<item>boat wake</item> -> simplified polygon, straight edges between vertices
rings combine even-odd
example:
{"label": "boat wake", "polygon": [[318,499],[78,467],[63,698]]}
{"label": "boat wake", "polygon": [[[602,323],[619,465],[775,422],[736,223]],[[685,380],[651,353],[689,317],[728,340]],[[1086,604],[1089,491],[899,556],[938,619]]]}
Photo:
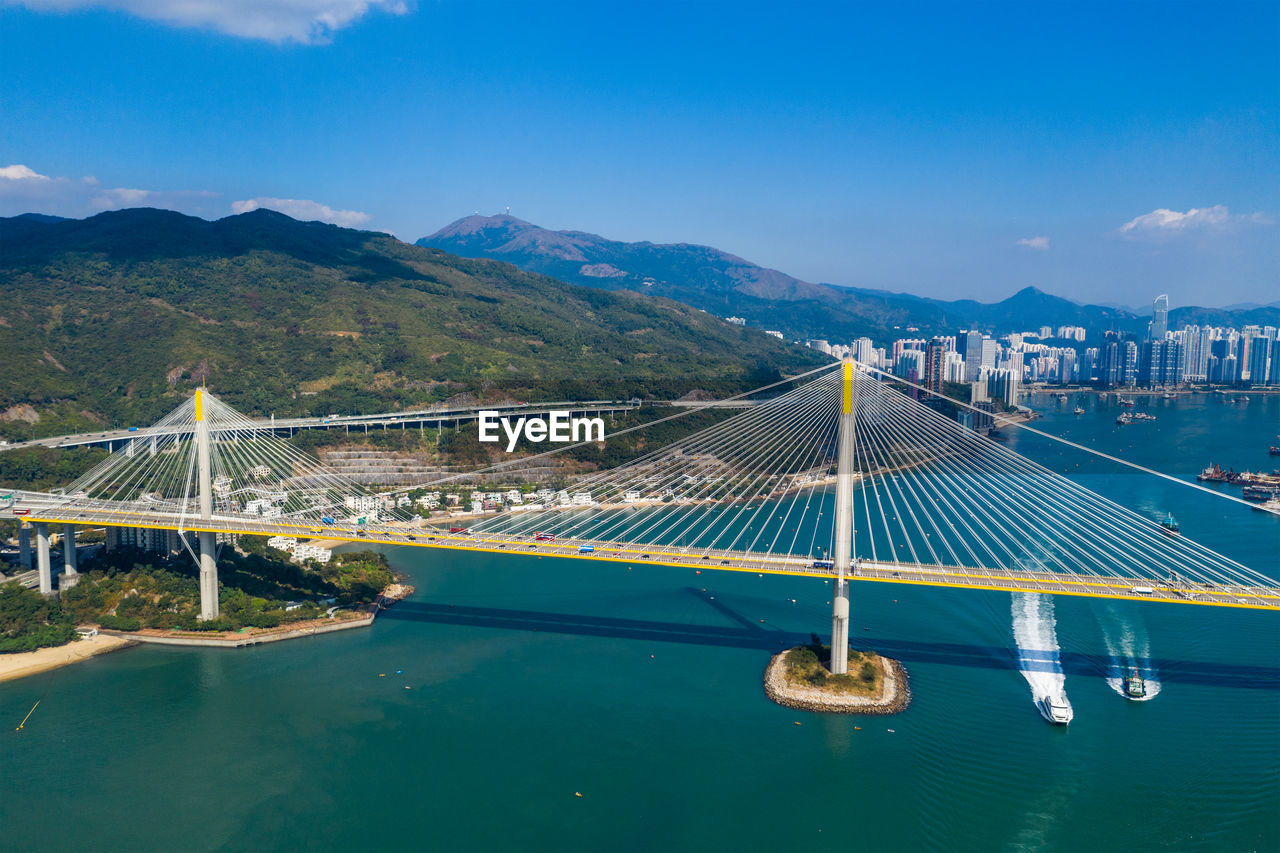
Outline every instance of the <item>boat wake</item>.
{"label": "boat wake", "polygon": [[1065,676],[1061,667],[1052,597],[1034,593],[1013,593],[1011,607],[1013,636],[1018,649],[1018,663],[1020,671],[1029,684],[1037,708],[1042,709],[1046,703],[1065,708],[1068,718],[1073,714],[1065,691]]}
{"label": "boat wake", "polygon": [[[1116,693],[1134,701],[1148,701],[1160,693],[1162,685],[1158,679],[1158,674],[1150,659],[1150,641],[1144,625],[1138,617],[1128,618],[1114,602],[1106,602],[1097,616],[1109,657],[1106,682]],[[1145,684],[1144,696],[1128,696],[1125,691],[1124,676],[1136,670]]]}

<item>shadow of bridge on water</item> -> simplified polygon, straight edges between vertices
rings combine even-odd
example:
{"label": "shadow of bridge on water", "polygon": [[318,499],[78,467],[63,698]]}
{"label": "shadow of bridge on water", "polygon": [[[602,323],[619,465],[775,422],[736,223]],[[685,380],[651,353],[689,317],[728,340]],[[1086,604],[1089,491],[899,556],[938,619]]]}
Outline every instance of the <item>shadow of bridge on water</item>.
{"label": "shadow of bridge on water", "polygon": [[[690,587],[685,589],[734,622],[738,627],[702,625],[677,622],[410,601],[401,601],[380,615],[379,619],[507,630],[590,636],[758,650],[772,654],[810,641],[810,634],[788,631],[749,620],[724,603]],[[927,663],[1019,671],[1061,671],[1069,675],[1098,676],[1108,673],[1114,662],[1109,655],[1057,651],[1057,666],[1051,659],[1055,652],[1024,650],[1003,646],[928,642],[864,635],[856,638],[856,645],[908,663]],[[1219,662],[1153,658],[1149,661],[1161,682],[1272,690],[1280,690],[1280,668]]]}

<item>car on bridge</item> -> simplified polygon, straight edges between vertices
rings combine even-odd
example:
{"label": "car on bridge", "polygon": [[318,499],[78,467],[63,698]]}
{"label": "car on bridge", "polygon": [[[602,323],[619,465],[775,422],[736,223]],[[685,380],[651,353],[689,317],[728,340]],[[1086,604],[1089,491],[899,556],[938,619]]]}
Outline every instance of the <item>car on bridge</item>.
{"label": "car on bridge", "polygon": [[554,541],[556,537],[553,534],[541,532],[534,532],[534,541]]}

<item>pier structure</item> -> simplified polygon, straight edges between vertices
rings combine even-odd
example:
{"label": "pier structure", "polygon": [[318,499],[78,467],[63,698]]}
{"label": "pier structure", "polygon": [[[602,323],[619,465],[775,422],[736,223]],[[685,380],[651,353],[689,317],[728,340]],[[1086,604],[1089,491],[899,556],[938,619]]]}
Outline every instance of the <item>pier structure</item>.
{"label": "pier structure", "polygon": [[848,629],[850,609],[848,578],[852,571],[853,515],[853,487],[855,458],[856,420],[855,412],[857,395],[854,380],[854,361],[846,359],[842,367],[841,412],[838,423],[837,450],[836,510],[833,545],[833,558],[836,575],[833,591],[832,605],[833,609],[830,671],[834,674],[847,674],[849,639]]}
{"label": "pier structure", "polygon": [[79,580],[78,569],[75,526],[67,522],[63,527],[63,569],[58,579],[58,589],[65,589],[75,585]]}
{"label": "pier structure", "polygon": [[53,593],[53,582],[51,564],[51,552],[49,526],[47,522],[39,521],[34,525],[36,536],[36,559],[39,584],[39,591],[46,595]]}
{"label": "pier structure", "polygon": [[30,526],[26,521],[22,521],[19,526],[18,536],[19,554],[19,563],[24,571],[30,571],[32,568],[32,556],[30,536],[31,532]]}
{"label": "pier structure", "polygon": [[205,416],[204,396],[206,391],[202,388],[196,391],[194,403],[195,433],[197,446],[199,514],[201,528],[197,533],[198,543],[200,610],[200,618],[205,621],[216,619],[219,614],[219,600],[216,558],[216,534],[210,527],[213,516],[213,507],[210,436],[209,423]]}

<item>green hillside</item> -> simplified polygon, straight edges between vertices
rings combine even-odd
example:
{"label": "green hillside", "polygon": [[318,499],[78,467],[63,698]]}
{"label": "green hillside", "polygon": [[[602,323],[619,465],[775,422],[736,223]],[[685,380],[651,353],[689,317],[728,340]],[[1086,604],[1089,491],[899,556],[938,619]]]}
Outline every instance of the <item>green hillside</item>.
{"label": "green hillside", "polygon": [[528,399],[680,395],[692,389],[741,390],[818,363],[818,356],[669,300],[574,286],[497,261],[468,260],[401,242],[388,235],[296,221],[265,209],[212,222],[167,211],[136,208],[77,220],[0,219],[0,278],[6,297],[0,308],[0,432],[11,437],[152,421],[202,381],[233,405],[251,413],[284,415],[376,411],[435,402],[463,392]]}

